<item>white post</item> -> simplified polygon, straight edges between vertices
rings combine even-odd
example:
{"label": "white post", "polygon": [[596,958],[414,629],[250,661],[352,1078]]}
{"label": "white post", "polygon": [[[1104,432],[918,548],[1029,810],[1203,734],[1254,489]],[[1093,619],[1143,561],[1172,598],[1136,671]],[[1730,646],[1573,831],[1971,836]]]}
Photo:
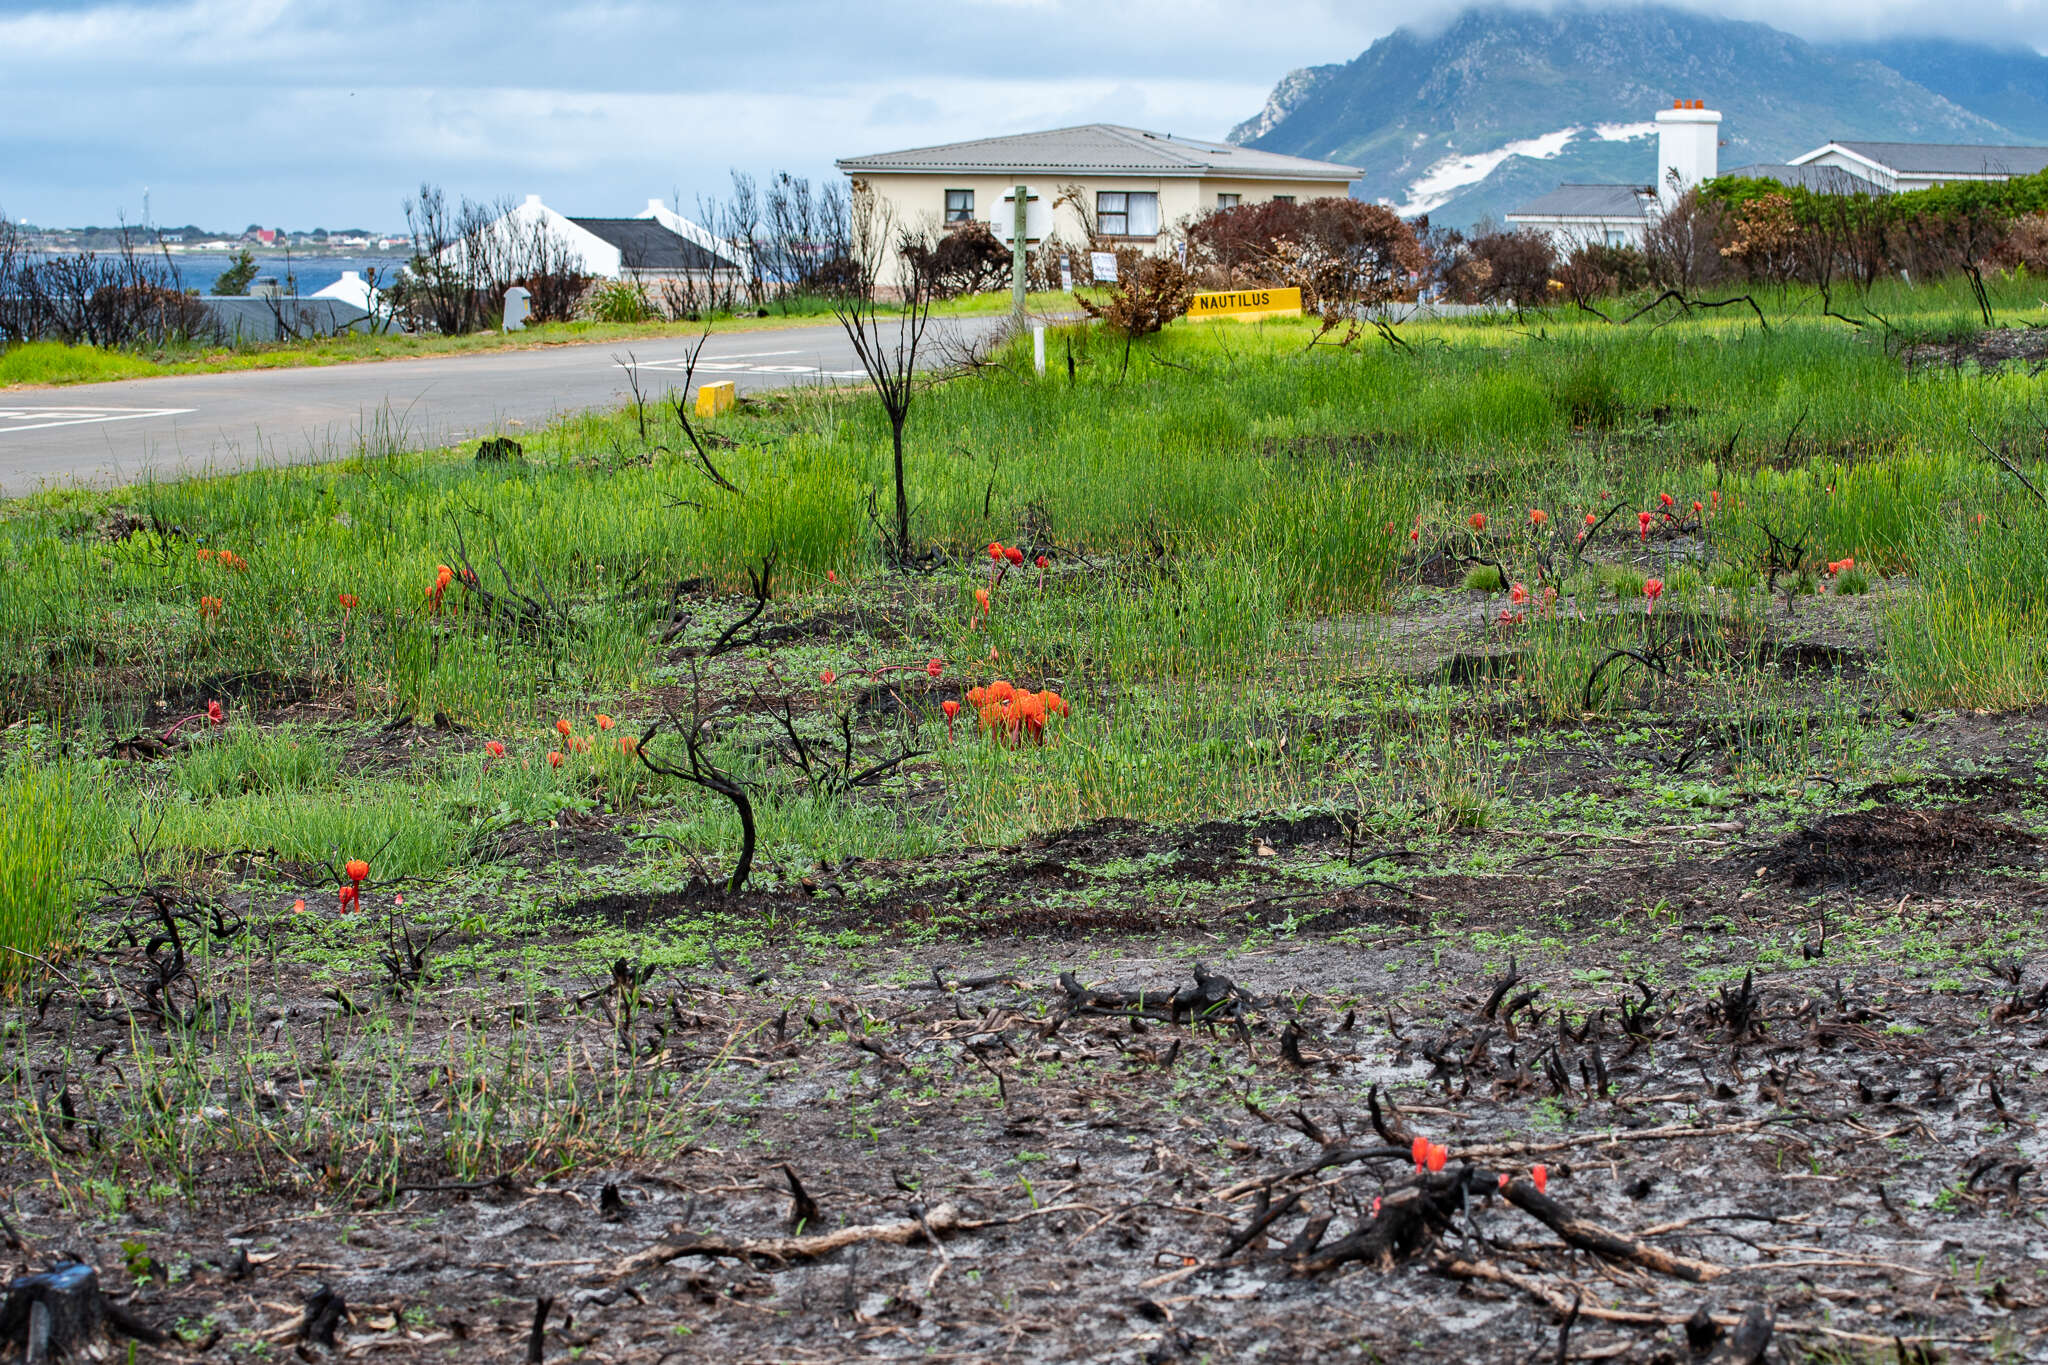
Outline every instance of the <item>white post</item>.
{"label": "white post", "polygon": [[1032,327],[1033,341],[1034,366],[1037,377],[1043,378],[1046,371],[1045,328],[1043,324],[1035,322]]}

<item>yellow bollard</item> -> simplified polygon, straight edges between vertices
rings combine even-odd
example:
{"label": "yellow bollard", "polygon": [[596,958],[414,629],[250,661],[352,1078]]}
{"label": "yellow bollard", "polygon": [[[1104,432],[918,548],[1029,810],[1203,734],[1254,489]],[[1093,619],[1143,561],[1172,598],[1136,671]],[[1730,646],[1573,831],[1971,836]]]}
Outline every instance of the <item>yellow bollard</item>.
{"label": "yellow bollard", "polygon": [[736,386],[731,380],[700,384],[697,391],[695,410],[697,416],[706,418],[715,417],[732,407],[736,401]]}

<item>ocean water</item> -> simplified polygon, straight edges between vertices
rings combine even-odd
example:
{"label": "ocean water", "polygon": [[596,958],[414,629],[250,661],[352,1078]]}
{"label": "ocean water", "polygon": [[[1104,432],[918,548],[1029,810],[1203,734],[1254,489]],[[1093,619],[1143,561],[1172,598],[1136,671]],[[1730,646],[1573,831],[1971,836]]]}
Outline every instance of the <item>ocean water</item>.
{"label": "ocean water", "polygon": [[[257,277],[275,276],[283,287],[288,273],[296,278],[299,297],[308,296],[340,279],[344,272],[352,270],[360,275],[375,267],[380,281],[388,280],[404,261],[399,255],[358,257],[293,255],[288,263],[282,253],[274,254],[256,251]],[[173,253],[169,258],[177,271],[181,288],[211,294],[213,281],[234,262],[231,253]]]}

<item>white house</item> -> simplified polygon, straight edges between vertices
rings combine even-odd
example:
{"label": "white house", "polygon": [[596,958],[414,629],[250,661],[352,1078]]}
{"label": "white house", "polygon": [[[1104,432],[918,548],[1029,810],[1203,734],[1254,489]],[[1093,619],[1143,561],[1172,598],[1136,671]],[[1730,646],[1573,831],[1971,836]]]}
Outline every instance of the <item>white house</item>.
{"label": "white house", "polygon": [[1960,181],[2000,181],[2048,170],[2048,147],[1876,142],[1837,140],[1793,159],[1791,167],[1830,168],[1849,173],[1873,184],[1879,191],[1904,192]]}
{"label": "white house", "polygon": [[[841,159],[835,164],[900,227],[912,228],[978,220],[988,223],[997,238],[1008,243],[1014,229],[1016,186],[1024,184],[1026,243],[1056,240],[1085,248],[1092,228],[1096,236],[1153,250],[1169,249],[1176,226],[1207,209],[1274,200],[1346,196],[1360,168],[1110,124],[1091,124]],[[885,289],[899,286],[898,261],[886,260],[879,283]]]}
{"label": "white house", "polygon": [[[1678,101],[1657,115],[1659,154],[1657,179],[1642,185],[1565,185],[1505,216],[1510,225],[1548,233],[1561,251],[1586,243],[1641,246],[1646,229],[1680,192],[1717,177],[1720,114],[1697,101]],[[2048,170],[2048,147],[1932,144],[1835,140],[1782,164],[1754,164],[1731,169],[1729,177],[1769,179],[1818,192],[1883,194],[1916,190],[1959,181],[2000,181]]]}
{"label": "white house", "polygon": [[342,272],[341,278],[311,295],[312,298],[337,300],[373,314],[381,309],[382,291],[373,289],[358,271],[351,270]]}
{"label": "white house", "polygon": [[[514,256],[522,255],[520,247],[545,233],[578,273],[601,279],[649,280],[740,269],[731,249],[697,225],[669,212],[652,200],[641,214],[628,218],[571,217],[545,205],[538,194],[531,194],[483,231]],[[468,249],[459,243],[450,254]]]}
{"label": "white house", "polygon": [[1649,181],[1636,185],[1567,184],[1505,216],[1514,226],[1547,233],[1564,249],[1591,242],[1615,246],[1641,246],[1650,221],[1681,194],[1718,175],[1719,126],[1723,116],[1697,100],[1674,100],[1672,107],[1657,113],[1658,155],[1656,173]]}

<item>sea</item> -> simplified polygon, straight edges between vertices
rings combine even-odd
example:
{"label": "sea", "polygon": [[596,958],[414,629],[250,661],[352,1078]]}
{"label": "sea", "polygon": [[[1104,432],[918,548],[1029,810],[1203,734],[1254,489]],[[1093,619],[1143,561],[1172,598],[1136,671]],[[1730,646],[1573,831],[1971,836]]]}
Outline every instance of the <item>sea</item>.
{"label": "sea", "polygon": [[[281,253],[270,253],[256,250],[257,278],[276,277],[282,287],[288,274],[296,279],[298,297],[309,296],[340,279],[345,271],[354,271],[360,275],[373,268],[377,270],[379,282],[389,280],[403,263],[404,257],[395,254],[379,256],[294,255],[288,259]],[[205,294],[211,293],[214,280],[234,262],[232,253],[171,253],[169,258],[178,272],[180,288]]]}

